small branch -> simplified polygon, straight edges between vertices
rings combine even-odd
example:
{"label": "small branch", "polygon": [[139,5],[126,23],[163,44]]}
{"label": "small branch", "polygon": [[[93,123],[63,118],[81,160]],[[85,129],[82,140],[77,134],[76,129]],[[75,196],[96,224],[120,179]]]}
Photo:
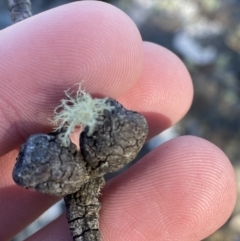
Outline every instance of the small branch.
{"label": "small branch", "polygon": [[29,0],[8,0],[9,8],[10,9],[11,17],[14,23],[20,22],[21,21],[27,18],[32,16],[31,9],[31,1]]}
{"label": "small branch", "polygon": [[101,205],[98,199],[100,194],[100,190],[105,183],[104,177],[100,176],[101,177],[92,178],[81,187],[79,191],[73,194],[70,194],[64,197],[66,207],[66,211],[69,227],[74,241],[101,241],[101,237],[99,227],[99,213]]}

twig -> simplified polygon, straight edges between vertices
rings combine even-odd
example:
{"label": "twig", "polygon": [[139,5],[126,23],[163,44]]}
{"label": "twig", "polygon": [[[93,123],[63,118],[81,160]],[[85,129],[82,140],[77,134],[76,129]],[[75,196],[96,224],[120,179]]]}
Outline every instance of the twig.
{"label": "twig", "polygon": [[98,199],[99,198],[100,190],[105,183],[104,177],[100,176],[101,177],[92,178],[82,186],[78,192],[65,196],[64,199],[66,207],[66,214],[68,222],[69,227],[74,241],[97,241],[101,240],[101,235],[99,229],[99,213],[101,206],[101,204]]}
{"label": "twig", "polygon": [[31,9],[31,1],[29,0],[8,0],[9,8],[10,9],[11,17],[14,23],[20,22],[21,21],[27,18],[32,16]]}

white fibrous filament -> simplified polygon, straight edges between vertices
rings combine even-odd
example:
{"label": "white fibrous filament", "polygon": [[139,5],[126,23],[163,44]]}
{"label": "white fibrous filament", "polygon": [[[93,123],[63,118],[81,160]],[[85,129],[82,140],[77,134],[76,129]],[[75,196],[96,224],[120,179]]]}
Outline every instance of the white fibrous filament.
{"label": "white fibrous filament", "polygon": [[62,143],[64,146],[68,146],[70,141],[69,136],[74,132],[75,128],[79,128],[80,127],[83,131],[87,125],[89,129],[88,133],[89,137],[94,131],[96,124],[100,124],[98,118],[100,116],[103,114],[104,110],[108,110],[111,111],[115,107],[110,105],[110,104],[106,102],[107,98],[94,98],[89,94],[82,90],[80,85],[78,90],[74,96],[69,90],[65,91],[66,98],[61,100],[61,104],[54,109],[54,114],[53,123],[55,127],[55,132],[63,128],[66,130],[62,136],[61,134]]}

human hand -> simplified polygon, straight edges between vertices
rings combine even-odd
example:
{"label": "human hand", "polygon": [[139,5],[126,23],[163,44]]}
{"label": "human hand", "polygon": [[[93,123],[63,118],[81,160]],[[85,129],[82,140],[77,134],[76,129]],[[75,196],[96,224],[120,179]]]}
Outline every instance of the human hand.
{"label": "human hand", "polygon": [[[12,171],[19,145],[31,134],[43,132],[50,132],[52,128],[49,123],[53,110],[64,96],[63,91],[84,80],[84,86],[88,92],[101,96],[108,96],[116,99],[128,108],[143,113],[149,122],[149,139],[179,121],[190,107],[193,91],[190,77],[185,67],[176,56],[164,48],[152,43],[143,43],[135,25],[127,16],[117,9],[104,3],[91,1],[85,1],[67,5],[41,14],[14,25],[0,32],[0,74],[1,78],[0,149],[1,158],[0,163],[0,240],[9,240],[58,200],[58,198],[23,189],[12,182]],[[156,241],[174,240],[193,241],[201,240],[211,234],[225,222],[232,211],[236,197],[236,186],[233,168],[224,153],[208,141],[192,136],[184,136],[167,142],[153,150],[134,166],[109,182],[102,190],[100,224],[103,240],[147,240]],[[28,239],[28,241],[56,240],[61,241],[72,240],[64,214]]]}

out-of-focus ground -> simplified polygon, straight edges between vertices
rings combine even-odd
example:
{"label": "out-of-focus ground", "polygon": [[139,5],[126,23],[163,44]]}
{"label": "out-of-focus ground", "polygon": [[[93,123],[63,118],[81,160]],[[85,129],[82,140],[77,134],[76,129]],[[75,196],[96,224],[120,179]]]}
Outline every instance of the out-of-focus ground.
{"label": "out-of-focus ground", "polygon": [[[209,237],[204,241],[240,241],[240,165],[239,161],[240,157],[239,145],[240,141],[240,96],[240,0],[119,0],[107,1],[118,7],[127,13],[135,22],[138,26],[144,40],[151,41],[162,45],[176,53],[185,63],[192,77],[194,86],[195,94],[192,106],[189,112],[181,122],[152,141],[148,147],[153,147],[168,139],[181,135],[189,134],[202,137],[214,143],[224,151],[231,161],[235,170],[238,182],[238,200],[232,216],[224,226]],[[57,6],[70,2],[66,0],[56,0],[48,1],[33,1],[33,13],[35,14],[51,8]],[[0,29],[9,26],[11,23],[6,3],[1,0],[0,7]],[[46,214],[34,224],[37,229],[41,228],[42,222],[53,219],[61,213],[58,207],[54,213]],[[20,241],[33,232],[32,228],[26,230],[21,234],[11,241]]]}

